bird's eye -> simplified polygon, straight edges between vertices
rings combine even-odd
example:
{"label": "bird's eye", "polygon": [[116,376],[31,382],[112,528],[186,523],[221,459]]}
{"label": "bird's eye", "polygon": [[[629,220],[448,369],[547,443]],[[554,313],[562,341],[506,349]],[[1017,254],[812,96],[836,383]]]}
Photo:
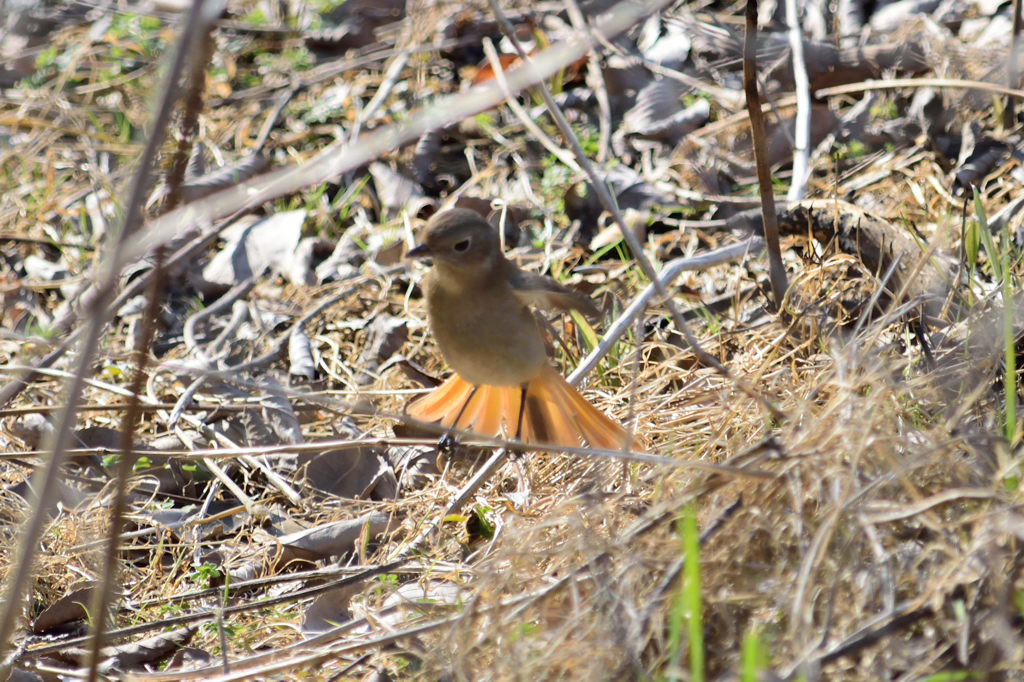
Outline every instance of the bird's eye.
{"label": "bird's eye", "polygon": [[470,245],[470,239],[464,239],[454,244],[453,247],[454,251],[459,252],[463,252],[467,251]]}

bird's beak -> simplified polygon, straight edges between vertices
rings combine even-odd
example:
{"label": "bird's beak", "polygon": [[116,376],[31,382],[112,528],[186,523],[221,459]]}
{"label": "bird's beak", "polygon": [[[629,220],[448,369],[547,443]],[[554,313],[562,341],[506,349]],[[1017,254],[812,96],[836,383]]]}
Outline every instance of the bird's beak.
{"label": "bird's beak", "polygon": [[406,252],[406,258],[421,259],[430,256],[430,251],[426,244],[421,244]]}

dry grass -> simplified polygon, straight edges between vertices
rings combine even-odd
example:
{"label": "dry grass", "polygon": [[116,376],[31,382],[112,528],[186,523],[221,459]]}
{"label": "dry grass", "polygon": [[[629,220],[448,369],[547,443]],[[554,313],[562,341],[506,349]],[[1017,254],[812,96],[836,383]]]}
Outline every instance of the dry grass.
{"label": "dry grass", "polygon": [[[922,680],[943,672],[1006,680],[1024,676],[1019,437],[1005,438],[1003,309],[984,252],[972,273],[949,272],[949,305],[941,318],[920,322],[914,300],[875,296],[887,278],[837,243],[790,235],[782,242],[791,286],[783,312],[769,308],[763,257],[686,273],[669,287],[705,351],[726,366],[735,380],[702,363],[674,329],[666,302],[654,303],[589,377],[585,393],[603,410],[628,424],[659,459],[539,452],[509,459],[455,510],[450,506],[494,448],[466,448],[385,500],[319,495],[274,451],[273,465],[300,494],[291,501],[250,463],[230,455],[216,460],[246,499],[213,482],[206,462],[150,452],[150,478],[133,479],[119,552],[112,627],[129,643],[182,623],[198,626],[188,645],[211,656],[192,667],[122,664],[101,674],[149,679],[225,678],[358,679],[377,668],[397,679],[697,679],[668,626],[681,589],[679,519],[692,504],[701,530],[700,564],[707,679],[739,679],[743,639],[755,632],[768,656],[761,679]],[[304,233],[332,246],[345,234],[357,240],[351,280],[306,286],[266,273],[242,299],[260,320],[232,336],[229,353],[196,394],[198,422],[218,430],[220,440],[187,420],[169,430],[169,412],[198,374],[179,369],[194,356],[183,340],[183,322],[216,299],[200,300],[195,276],[220,245],[214,240],[170,265],[144,385],[148,405],[133,430],[136,449],[178,435],[174,450],[291,445],[269,418],[216,412],[274,392],[261,379],[289,383],[283,354],[246,373],[231,368],[269,352],[302,315],[337,297],[304,327],[320,357],[321,381],[286,388],[305,443],[354,439],[374,448],[401,474],[400,449],[416,441],[433,461],[435,435],[391,429],[417,384],[396,362],[398,353],[435,375],[444,371],[426,326],[416,272],[399,264],[423,199],[388,204],[384,182],[362,167],[264,203],[260,214],[305,209]],[[56,326],[73,286],[95,280],[152,116],[148,101],[177,25],[118,9],[100,41],[89,35],[99,25],[72,21],[49,35],[39,70],[0,98],[0,201],[3,384],[9,384],[90,318],[80,310],[64,330]],[[471,57],[427,25],[383,30],[384,39],[417,50],[389,84],[390,94],[369,120],[358,119],[397,54],[376,44],[344,56],[312,53],[302,36],[268,31],[253,18],[277,4],[238,0],[215,33],[196,134],[220,161],[235,162],[252,151],[280,95],[297,85],[266,141],[267,157],[278,167],[319,169],[317,153],[341,137],[414,119],[434,94],[457,90]],[[583,178],[557,163],[504,107],[449,128],[432,159],[430,196],[502,197],[527,235],[515,254],[525,265],[562,274],[619,314],[647,284],[622,246],[593,261],[587,245],[594,224],[568,219],[569,189]],[[813,197],[852,199],[934,247],[933,258],[959,257],[962,201],[948,192],[956,169],[912,137],[876,142],[877,125],[913,94],[875,94],[862,158],[847,140],[814,160]],[[0,499],[0,571],[9,582],[30,509],[14,487],[44,465],[52,440],[25,420],[66,403],[70,376],[85,362],[87,379],[74,427],[120,428],[139,359],[127,350],[142,318],[125,312],[106,326],[92,357],[70,349],[4,407],[5,493]],[[40,537],[30,543],[33,564],[27,609],[6,608],[19,619],[13,663],[23,669],[83,668],[85,659],[26,629],[33,617],[83,581],[100,579],[115,483],[117,441],[101,440],[100,450],[73,451]],[[736,113],[715,102],[710,123],[668,154],[639,144],[623,157],[651,191],[689,192],[686,203],[649,205],[645,249],[657,263],[739,242],[746,236],[726,229],[723,206],[749,204],[750,156],[735,140],[744,123],[715,125]],[[387,515],[387,529],[374,537],[356,536],[336,558],[280,553],[280,534],[374,513]],[[1009,156],[978,181],[989,217],[1021,193]],[[953,90],[946,106],[1000,139],[1020,137]],[[554,358],[567,373],[585,353],[586,333],[563,319]],[[314,600],[344,626],[307,641],[300,629]],[[379,356],[373,322],[389,316],[407,322],[405,339]],[[572,121],[589,152],[599,144],[595,113],[580,108]],[[410,146],[379,157],[389,168],[410,174],[419,157]],[[69,271],[62,283],[25,269],[31,256],[59,263]],[[224,225],[229,200],[180,230]],[[151,491],[154,470],[182,474],[171,495]],[[417,584],[425,599],[395,611],[388,598]],[[168,174],[177,154],[174,139],[162,146],[158,171]],[[1017,248],[997,237],[998,248],[1010,250],[1014,293],[1021,276]],[[168,215],[173,199],[154,192],[148,216]],[[479,7],[459,13],[461,31],[488,16]],[[217,336],[231,312],[225,310],[201,333]],[[842,117],[856,101],[835,97],[830,106]],[[461,588],[446,605],[440,585]],[[62,638],[88,634],[80,620]],[[178,133],[186,108],[179,108],[170,129]],[[545,135],[558,134],[536,113]]]}

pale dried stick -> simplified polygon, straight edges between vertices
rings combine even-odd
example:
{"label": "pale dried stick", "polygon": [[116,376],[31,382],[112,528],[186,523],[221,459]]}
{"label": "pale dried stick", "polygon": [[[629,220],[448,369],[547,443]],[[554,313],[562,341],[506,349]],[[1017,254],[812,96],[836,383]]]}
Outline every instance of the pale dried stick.
{"label": "pale dried stick", "polygon": [[[598,345],[582,360],[568,378],[569,383],[575,386],[590,373],[625,333],[634,320],[641,314],[651,300],[658,292],[658,287],[652,282],[639,294],[613,323],[609,326]],[[695,256],[675,259],[665,264],[658,278],[659,283],[664,289],[683,272],[704,269],[741,258],[747,255],[757,255],[764,249],[764,240],[758,236],[753,236],[745,242],[733,245]]]}
{"label": "pale dried stick", "polygon": [[810,124],[811,110],[810,85],[803,50],[803,40],[796,0],[785,0],[788,31],[788,39],[790,44],[794,77],[794,84],[797,100],[797,109],[795,121],[793,163],[791,184],[787,196],[788,201],[798,201],[804,198],[809,175]]}

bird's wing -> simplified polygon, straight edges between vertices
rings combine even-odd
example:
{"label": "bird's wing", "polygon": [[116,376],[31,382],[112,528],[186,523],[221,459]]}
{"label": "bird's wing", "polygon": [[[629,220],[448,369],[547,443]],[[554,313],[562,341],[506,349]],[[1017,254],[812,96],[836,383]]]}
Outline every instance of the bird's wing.
{"label": "bird's wing", "polygon": [[516,269],[509,273],[508,282],[516,298],[524,305],[532,305],[547,310],[576,310],[591,318],[601,318],[601,312],[588,296],[565,287],[548,277]]}

